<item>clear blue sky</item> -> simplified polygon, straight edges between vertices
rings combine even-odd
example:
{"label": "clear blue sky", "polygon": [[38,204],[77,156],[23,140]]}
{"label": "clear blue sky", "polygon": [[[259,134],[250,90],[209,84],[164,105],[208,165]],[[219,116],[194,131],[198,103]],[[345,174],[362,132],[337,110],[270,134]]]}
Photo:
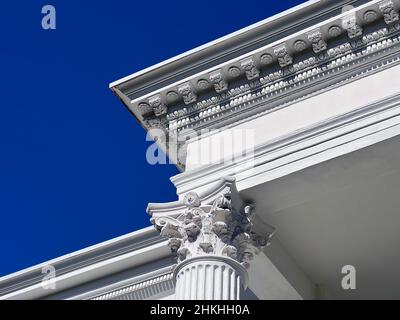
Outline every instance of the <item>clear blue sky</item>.
{"label": "clear blue sky", "polygon": [[[82,0],[46,1],[2,1],[0,11],[0,226],[0,276],[129,232],[150,225],[145,209],[148,202],[162,202],[176,200],[175,190],[168,178],[178,172],[173,165],[153,166],[146,163],[145,151],[149,143],[145,141],[145,132],[107,87],[109,83],[122,77],[227,34],[305,1],[275,0],[254,0],[246,2],[229,0],[209,1],[152,1],[116,0],[86,1]],[[41,29],[41,7],[46,4],[54,5],[57,11],[57,29],[50,31]]]}

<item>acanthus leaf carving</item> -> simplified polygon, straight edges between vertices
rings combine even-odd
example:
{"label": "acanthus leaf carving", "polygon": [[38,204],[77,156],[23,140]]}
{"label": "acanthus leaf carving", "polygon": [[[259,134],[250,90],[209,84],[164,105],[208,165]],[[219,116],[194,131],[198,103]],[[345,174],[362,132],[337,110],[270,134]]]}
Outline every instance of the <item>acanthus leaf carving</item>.
{"label": "acanthus leaf carving", "polygon": [[195,207],[199,207],[201,203],[201,201],[197,193],[193,192],[188,192],[184,197],[184,204],[188,207],[190,208]]}
{"label": "acanthus leaf carving", "polygon": [[160,233],[161,235],[170,238],[183,238],[182,228],[180,222],[177,220],[171,217],[167,217],[161,216],[163,217],[156,217],[153,221],[154,224],[156,228]]}
{"label": "acanthus leaf carving", "polygon": [[182,244],[183,243],[181,239],[177,238],[170,238],[168,242],[168,245],[173,253],[177,253]]}
{"label": "acanthus leaf carving", "polygon": [[[268,244],[269,237],[252,231],[252,220],[254,217],[254,205],[250,204],[244,205],[239,208],[234,207],[232,201],[232,184],[221,189],[213,201],[204,203],[197,193],[193,192],[187,193],[182,201],[186,208],[177,218],[158,216],[153,222],[162,235],[170,238],[168,244],[172,252],[176,254],[179,262],[183,261],[190,258],[203,255],[213,255],[227,257],[235,260],[248,268],[251,261],[261,248]],[[234,188],[236,196],[237,191]]]}
{"label": "acanthus leaf carving", "polygon": [[235,260],[237,260],[237,248],[231,245],[226,245],[222,251],[222,255],[225,256],[229,257]]}

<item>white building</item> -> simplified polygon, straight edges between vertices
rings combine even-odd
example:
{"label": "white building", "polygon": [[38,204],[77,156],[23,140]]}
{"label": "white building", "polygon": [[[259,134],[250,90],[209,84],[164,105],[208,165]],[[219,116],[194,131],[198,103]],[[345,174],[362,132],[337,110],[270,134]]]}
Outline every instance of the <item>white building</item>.
{"label": "white building", "polygon": [[[400,0],[313,0],[217,40],[112,83],[111,89],[182,172],[171,179],[176,187],[178,200],[170,203],[150,204],[147,210],[155,227],[146,228],[4,277],[0,279],[0,299],[341,299],[400,298],[400,27],[399,18]],[[53,272],[55,277],[43,283],[44,272]]]}

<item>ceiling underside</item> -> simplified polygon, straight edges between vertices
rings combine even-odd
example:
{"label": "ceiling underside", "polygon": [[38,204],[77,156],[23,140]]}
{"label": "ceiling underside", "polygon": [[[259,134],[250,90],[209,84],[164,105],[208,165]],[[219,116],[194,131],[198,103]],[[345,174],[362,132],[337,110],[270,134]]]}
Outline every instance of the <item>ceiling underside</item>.
{"label": "ceiling underside", "polygon": [[[257,213],[263,220],[276,228],[276,236],[296,263],[313,282],[321,288],[325,298],[356,299],[386,299],[400,298],[400,138],[396,137],[385,141],[331,160],[250,189],[243,191],[245,197],[253,200],[257,205]],[[343,290],[341,286],[343,275],[341,271],[344,265],[353,265],[356,269],[356,290]]]}

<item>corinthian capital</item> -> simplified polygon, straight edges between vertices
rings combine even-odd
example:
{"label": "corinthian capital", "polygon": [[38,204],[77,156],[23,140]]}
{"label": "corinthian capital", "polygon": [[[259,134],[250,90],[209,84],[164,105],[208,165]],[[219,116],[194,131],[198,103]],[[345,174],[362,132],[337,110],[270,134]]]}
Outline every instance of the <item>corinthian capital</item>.
{"label": "corinthian capital", "polygon": [[255,233],[253,229],[253,221],[255,217],[255,206],[245,202],[240,198],[235,186],[234,179],[228,177],[222,180],[217,187],[200,196],[194,192],[187,193],[183,200],[173,203],[161,205],[149,205],[148,211],[152,216],[152,222],[161,235],[169,238],[169,246],[172,252],[176,253],[179,262],[192,258],[205,255],[225,256],[235,260],[247,268],[254,255],[258,253],[261,248],[267,245],[272,235],[272,227],[263,233]]}

